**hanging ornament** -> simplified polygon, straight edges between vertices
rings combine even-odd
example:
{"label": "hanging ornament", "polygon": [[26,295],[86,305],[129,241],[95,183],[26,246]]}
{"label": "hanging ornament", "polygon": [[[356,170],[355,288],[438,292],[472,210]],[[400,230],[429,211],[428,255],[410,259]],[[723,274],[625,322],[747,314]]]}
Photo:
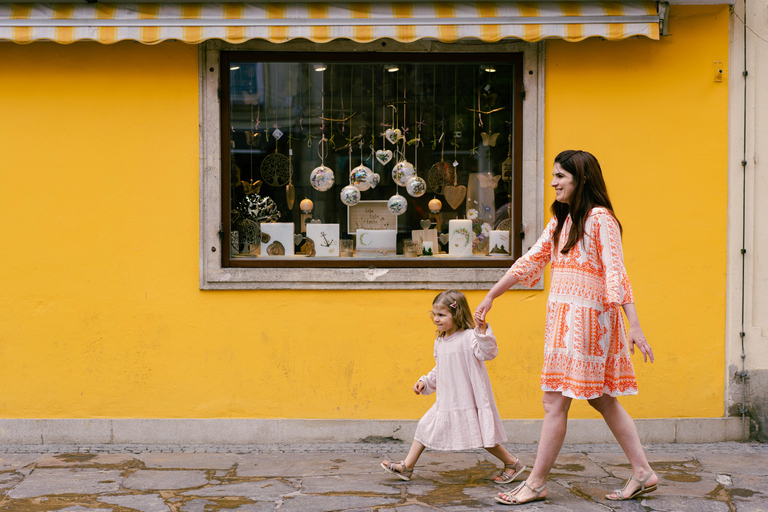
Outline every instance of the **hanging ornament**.
{"label": "hanging ornament", "polygon": [[[444,189],[444,194],[447,201],[454,210],[459,206],[460,206],[466,196],[467,190],[466,186],[457,184],[457,171],[454,171],[454,184],[451,186],[446,186]],[[454,160],[453,166],[458,167],[458,162]]]}
{"label": "hanging ornament", "polygon": [[442,143],[441,154],[441,160],[433,165],[428,172],[428,181],[430,189],[437,194],[443,194],[445,186],[453,183],[455,179],[455,169],[448,163],[444,161],[444,149],[445,143],[444,136],[446,135],[442,133],[438,141]]}
{"label": "hanging ornament", "polygon": [[406,189],[409,195],[415,197],[419,197],[423,195],[426,191],[427,186],[425,181],[421,177],[415,176],[410,178],[406,184]]}
{"label": "hanging ornament", "polygon": [[393,180],[400,186],[405,186],[408,180],[416,174],[413,165],[408,162],[404,160],[401,161],[393,167],[392,174]]}
{"label": "hanging ornament", "polygon": [[386,165],[392,159],[393,155],[392,150],[378,150],[375,154],[376,159],[383,165]]}
{"label": "hanging ornament", "polygon": [[360,200],[361,196],[360,192],[355,186],[351,185],[346,185],[341,191],[340,195],[342,203],[348,206],[353,206],[357,204]]}
{"label": "hanging ornament", "polygon": [[286,199],[289,211],[293,209],[295,198],[295,188],[292,182],[292,177],[293,171],[291,154],[292,156],[292,149],[289,149],[289,182],[286,186]]}
{"label": "hanging ornament", "polygon": [[400,215],[406,211],[407,207],[407,202],[406,198],[398,194],[396,194],[388,200],[387,208],[395,215]]}
{"label": "hanging ornament", "polygon": [[328,142],[323,133],[320,140],[318,141],[317,150],[318,155],[321,160],[321,165],[315,168],[310,175],[310,182],[313,188],[319,191],[327,191],[333,186],[335,179],[334,172],[328,167],[324,165],[324,159],[327,154],[327,146]]}
{"label": "hanging ornament", "polygon": [[277,152],[277,146],[274,153],[267,155],[261,163],[260,170],[263,180],[269,185],[275,187],[287,185],[290,181],[290,162],[288,157]]}
{"label": "hanging ornament", "polygon": [[319,191],[327,191],[334,185],[334,174],[331,169],[323,165],[322,165],[315,168],[310,175],[310,182],[313,188]]}
{"label": "hanging ornament", "polygon": [[370,188],[373,189],[380,183],[380,175],[372,171],[369,177]]}
{"label": "hanging ornament", "polygon": [[395,144],[402,138],[402,133],[400,129],[394,128],[390,128],[385,131],[385,137],[390,143]]}
{"label": "hanging ornament", "polygon": [[438,213],[440,212],[442,207],[442,203],[439,199],[435,198],[429,201],[428,206],[428,207],[431,213]]}
{"label": "hanging ornament", "polygon": [[350,174],[350,184],[356,187],[360,192],[365,191],[371,188],[371,182],[372,178],[370,177],[374,172],[366,166],[361,164],[353,169]]}

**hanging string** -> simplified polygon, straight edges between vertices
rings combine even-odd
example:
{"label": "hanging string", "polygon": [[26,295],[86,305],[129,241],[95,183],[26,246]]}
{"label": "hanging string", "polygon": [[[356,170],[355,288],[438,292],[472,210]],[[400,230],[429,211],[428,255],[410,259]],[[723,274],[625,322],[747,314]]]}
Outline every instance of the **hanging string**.
{"label": "hanging string", "polygon": [[[374,74],[375,70],[373,65],[371,65],[371,118],[370,122],[371,130],[371,140],[370,144],[372,153],[375,147],[375,107],[374,100],[375,96],[374,85],[375,81],[374,78]],[[362,92],[361,97],[362,99]]]}

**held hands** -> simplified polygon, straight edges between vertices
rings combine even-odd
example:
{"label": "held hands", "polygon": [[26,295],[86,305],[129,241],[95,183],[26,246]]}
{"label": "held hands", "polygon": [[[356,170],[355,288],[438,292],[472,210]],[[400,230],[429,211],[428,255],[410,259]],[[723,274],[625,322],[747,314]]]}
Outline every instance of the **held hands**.
{"label": "held hands", "polygon": [[628,343],[631,354],[634,354],[634,347],[636,344],[643,355],[644,362],[647,362],[647,358],[649,357],[651,362],[654,363],[654,357],[653,352],[645,337],[645,336],[639,324],[634,326],[630,324],[628,335]]}
{"label": "held hands", "polygon": [[479,326],[485,324],[485,319],[492,306],[493,300],[486,296],[477,307],[474,313],[474,318],[478,325]]}
{"label": "held hands", "polygon": [[417,394],[422,394],[420,393],[424,390],[425,386],[424,382],[420,379],[414,384],[413,389],[413,391]]}

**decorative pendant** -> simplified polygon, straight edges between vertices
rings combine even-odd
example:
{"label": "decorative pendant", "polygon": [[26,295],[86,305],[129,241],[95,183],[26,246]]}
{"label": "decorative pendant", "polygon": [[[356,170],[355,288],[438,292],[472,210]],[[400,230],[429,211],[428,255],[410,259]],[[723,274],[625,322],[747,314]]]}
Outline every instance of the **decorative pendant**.
{"label": "decorative pendant", "polygon": [[392,213],[396,215],[400,215],[406,211],[407,207],[407,202],[406,198],[398,194],[397,194],[389,198],[387,206]]}
{"label": "decorative pendant", "polygon": [[398,142],[402,137],[402,133],[400,129],[394,129],[390,128],[385,131],[385,137],[390,143],[394,144]]}
{"label": "decorative pendant", "polygon": [[430,189],[437,194],[442,194],[446,185],[453,183],[455,178],[454,168],[449,163],[441,161],[434,164],[430,169],[428,173],[428,181]]}
{"label": "decorative pendant", "polygon": [[350,174],[350,184],[356,187],[360,192],[365,191],[371,188],[372,179],[374,179],[370,176],[374,174],[372,170],[366,166],[361,164],[353,169]]}
{"label": "decorative pendant", "polygon": [[378,150],[375,154],[376,159],[383,165],[386,165],[393,158],[393,154],[391,150]]}
{"label": "decorative pendant", "polygon": [[404,160],[394,166],[392,172],[392,176],[394,181],[400,186],[405,186],[410,178],[416,175],[413,165],[408,162]]}
{"label": "decorative pendant", "polygon": [[315,168],[310,175],[310,182],[313,188],[319,191],[327,191],[334,185],[334,172],[329,168],[323,165],[322,165]]}
{"label": "decorative pendant", "polygon": [[277,152],[267,155],[261,163],[260,170],[261,174],[264,181],[271,186],[275,187],[288,185],[290,178],[290,165],[288,157]]}
{"label": "decorative pendant", "polygon": [[346,185],[341,191],[340,195],[342,203],[348,206],[353,206],[357,204],[360,200],[361,195],[359,190],[355,186],[351,185]]}
{"label": "decorative pendant", "polygon": [[411,178],[410,178],[406,184],[406,189],[408,194],[413,197],[419,197],[423,195],[426,191],[426,183],[421,177],[416,176]]}

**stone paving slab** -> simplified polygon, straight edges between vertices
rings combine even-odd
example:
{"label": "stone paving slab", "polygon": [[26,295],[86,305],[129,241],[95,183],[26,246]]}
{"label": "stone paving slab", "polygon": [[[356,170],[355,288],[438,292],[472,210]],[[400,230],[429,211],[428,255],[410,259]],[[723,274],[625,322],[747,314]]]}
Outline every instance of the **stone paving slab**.
{"label": "stone paving slab", "polygon": [[110,496],[105,496],[98,498],[101,502],[120,506],[121,507],[142,512],[171,512],[171,508],[167,505],[159,494],[151,494],[149,495],[132,495]]}
{"label": "stone paving slab", "polygon": [[113,470],[61,468],[63,469],[39,469],[32,472],[8,492],[8,496],[14,499],[66,494],[74,494],[83,495],[112,493],[119,490],[122,477],[119,471]]}
{"label": "stone paving slab", "polygon": [[171,490],[186,489],[203,486],[209,482],[204,471],[180,470],[139,470],[127,477],[124,481],[123,486],[128,489],[141,490]]}
{"label": "stone paving slab", "polygon": [[[36,452],[21,446],[22,454],[0,445],[0,512],[46,512],[66,510],[70,512],[259,512],[276,511],[411,512],[434,511],[450,512],[497,511],[513,509],[494,501],[497,492],[515,487],[495,485],[491,478],[501,470],[501,464],[484,450],[457,452],[425,452],[417,465],[412,481],[405,482],[383,471],[378,464],[383,458],[401,460],[407,451],[407,445],[363,444],[350,445],[253,446],[247,447],[205,446],[201,452],[189,451],[189,447],[120,445],[52,446]],[[608,502],[603,495],[622,485],[632,469],[616,445],[565,446],[549,478],[547,500],[522,507],[525,511],[562,512],[620,511],[625,512],[768,512],[768,445],[723,443],[706,445],[647,445],[648,457],[660,478],[659,490],[640,499],[623,502]],[[535,459],[535,448],[509,445],[510,451],[531,467]]]}

